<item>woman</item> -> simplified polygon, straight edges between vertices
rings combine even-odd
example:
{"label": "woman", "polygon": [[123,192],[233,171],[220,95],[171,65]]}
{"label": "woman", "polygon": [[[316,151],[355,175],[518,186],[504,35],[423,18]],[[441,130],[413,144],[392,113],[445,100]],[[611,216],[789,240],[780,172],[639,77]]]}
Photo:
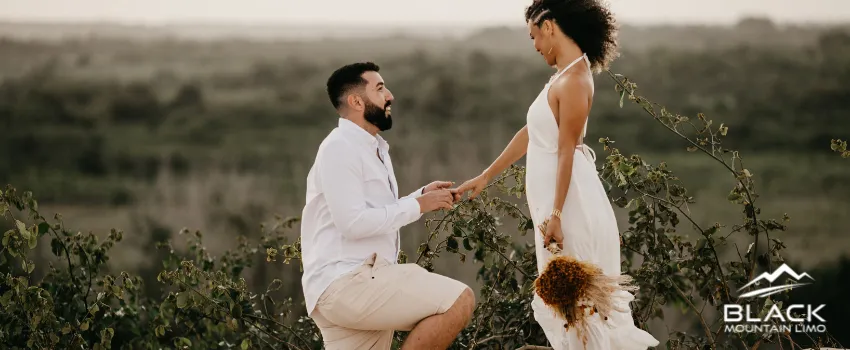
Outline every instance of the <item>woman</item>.
{"label": "woman", "polygon": [[[537,51],[549,65],[558,69],[528,109],[526,126],[517,133],[497,159],[480,175],[462,184],[456,191],[460,194],[471,190],[470,198],[475,198],[493,178],[526,154],[526,192],[531,217],[535,224],[535,237],[538,272],[542,273],[553,253],[546,249],[552,241],[557,243],[561,254],[595,264],[608,275],[621,274],[619,232],[613,210],[595,168],[595,154],[583,141],[594,92],[593,73],[607,66],[616,54],[616,26],[612,14],[597,0],[538,0],[526,9],[525,16],[531,38]],[[645,349],[659,343],[648,333],[636,327],[630,313],[615,313],[608,322],[609,326],[603,325],[597,314],[591,318],[592,330],[588,338],[587,349]],[[535,292],[532,304],[535,317],[555,350],[585,348],[574,329],[565,330],[564,325]],[[629,311],[628,302],[634,299],[631,294],[624,292],[622,306]]]}

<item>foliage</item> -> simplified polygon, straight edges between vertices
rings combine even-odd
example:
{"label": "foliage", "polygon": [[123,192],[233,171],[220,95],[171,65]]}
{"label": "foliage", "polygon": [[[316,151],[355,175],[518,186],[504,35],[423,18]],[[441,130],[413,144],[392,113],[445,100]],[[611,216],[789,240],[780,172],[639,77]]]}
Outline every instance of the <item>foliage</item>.
{"label": "foliage", "polygon": [[[144,319],[155,317],[155,305],[140,297],[141,279],[126,273],[111,274],[106,271],[110,248],[122,240],[122,232],[113,229],[102,243],[94,234],[75,233],[65,227],[58,213],[51,222],[38,212],[38,204],[30,192],[19,193],[9,185],[0,198],[0,213],[15,223],[15,228],[4,233],[0,258],[3,275],[0,284],[0,304],[5,312],[0,314],[0,342],[7,348],[74,348],[105,349],[123,345],[137,349],[152,338],[152,329]],[[51,252],[60,259],[48,265],[44,277],[39,281],[34,280],[35,264],[27,255],[43,241],[43,237],[49,237]],[[15,214],[20,211],[26,214],[26,219]],[[32,221],[28,226],[24,221]]]}
{"label": "foliage", "polygon": [[[749,333],[737,334],[720,341],[725,324],[719,319],[712,321],[703,315],[708,304],[720,313],[724,304],[748,305],[760,315],[765,315],[771,306],[787,301],[787,293],[745,300],[733,296],[732,287],[742,286],[755,277],[758,270],[772,270],[785,262],[780,253],[786,247],[780,239],[770,237],[772,232],[787,230],[788,214],[780,220],[762,218],[753,175],[745,166],[740,152],[726,148],[722,141],[729,132],[729,127],[723,124],[712,127],[715,123],[700,112],[694,122],[690,117],[672,113],[665,107],[637,94],[637,85],[621,75],[608,72],[616,82],[616,90],[623,99],[628,98],[684,143],[687,151],[700,154],[727,170],[734,185],[726,199],[740,207],[743,222],[729,226],[718,222],[705,228],[697,223],[688,207],[696,202],[665,163],[650,165],[638,155],[625,156],[611,146],[613,142],[606,138],[600,139],[609,155],[601,176],[624,194],[613,201],[619,206],[629,209],[629,227],[623,235],[626,254],[641,257],[642,265],[636,270],[630,269],[640,283],[641,291],[637,314],[652,315],[658,305],[671,302],[689,310],[700,322],[704,337],[698,338],[680,333],[667,342],[669,347],[727,348],[738,342],[748,349],[763,343],[780,342],[783,337],[793,342],[788,334],[765,334]],[[736,250],[739,260],[721,261],[719,252],[730,242],[730,236],[746,234],[751,242],[743,256]],[[694,243],[681,234],[680,217],[684,218],[698,236]],[[766,240],[763,250],[760,244],[760,239]]]}
{"label": "foliage", "polygon": [[835,152],[840,154],[843,158],[850,158],[850,150],[848,150],[847,145],[847,141],[844,141],[840,139],[833,139],[831,142],[831,150]]}
{"label": "foliage", "polygon": [[[155,282],[125,272],[113,273],[108,266],[110,249],[123,238],[122,231],[113,230],[103,239],[92,233],[84,234],[67,229],[58,214],[50,221],[41,214],[31,192],[20,193],[9,185],[0,198],[0,213],[15,225],[2,236],[0,301],[6,312],[0,314],[0,342],[7,348],[128,348],[155,349],[163,347],[190,349],[260,348],[321,349],[321,335],[309,318],[296,316],[295,310],[304,306],[277,293],[285,281],[275,280],[263,290],[250,290],[243,273],[253,266],[256,255],[264,255],[268,264],[300,263],[300,244],[287,233],[298,220],[278,218],[273,225],[263,227],[260,241],[241,238],[237,247],[217,257],[207,253],[201,232],[181,231],[189,246],[184,254],[165,241],[159,245],[169,253]],[[697,202],[665,163],[650,164],[637,155],[625,155],[607,138],[600,139],[607,154],[599,176],[610,185],[614,204],[629,211],[629,224],[623,231],[624,271],[635,277],[640,289],[632,309],[641,328],[665,316],[662,307],[677,307],[701,326],[701,335],[672,332],[666,345],[670,349],[754,347],[782,341],[774,334],[724,334],[722,322],[706,313],[707,305],[719,311],[723,304],[751,304],[756,311],[786,301],[785,294],[747,301],[733,295],[734,288],[752,279],[759,270],[769,270],[785,261],[780,254],[785,244],[770,235],[786,229],[787,217],[780,220],[762,218],[753,173],[745,167],[742,155],[722,142],[731,129],[698,114],[695,119],[675,114],[637,94],[636,85],[624,76],[611,74],[622,101],[631,100],[694,153],[727,170],[733,185],[727,200],[740,208],[742,223],[699,225],[688,207]],[[476,276],[483,284],[474,318],[454,343],[453,349],[505,349],[545,343],[545,337],[532,318],[530,303],[536,268],[533,245],[515,243],[506,223],[511,221],[520,237],[533,228],[533,223],[511,197],[521,199],[524,192],[524,168],[514,165],[475,199],[462,201],[440,218],[431,218],[425,223],[430,233],[414,256],[403,256],[401,262],[415,262],[432,271],[437,257],[454,254],[461,263],[470,260],[480,267]],[[56,258],[39,278],[30,254],[47,239]],[[733,234],[749,241],[748,250],[736,259],[722,259]],[[160,283],[161,295],[149,299],[140,293],[145,283]],[[689,239],[681,223],[697,234],[697,239]],[[398,332],[396,342],[402,342],[406,333]]]}

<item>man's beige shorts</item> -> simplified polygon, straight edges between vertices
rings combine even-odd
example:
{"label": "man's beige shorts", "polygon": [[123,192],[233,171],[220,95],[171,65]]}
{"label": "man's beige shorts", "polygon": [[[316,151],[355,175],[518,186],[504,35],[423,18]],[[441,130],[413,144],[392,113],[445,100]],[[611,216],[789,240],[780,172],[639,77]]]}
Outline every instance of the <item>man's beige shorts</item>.
{"label": "man's beige shorts", "polygon": [[390,349],[393,339],[394,330],[409,331],[420,321],[430,316],[446,312],[468,286],[460,282],[441,275],[429,272],[417,264],[395,264],[391,265],[373,254],[364,264],[353,271],[338,278],[321,296],[311,317],[320,329],[326,350]]}

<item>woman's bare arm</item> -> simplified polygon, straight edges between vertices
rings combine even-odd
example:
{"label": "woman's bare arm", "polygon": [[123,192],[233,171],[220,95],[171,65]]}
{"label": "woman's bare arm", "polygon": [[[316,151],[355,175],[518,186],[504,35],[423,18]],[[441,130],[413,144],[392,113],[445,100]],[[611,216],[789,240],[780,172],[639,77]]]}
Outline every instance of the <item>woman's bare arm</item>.
{"label": "woman's bare arm", "polygon": [[555,117],[558,124],[559,134],[557,175],[556,179],[554,208],[561,209],[565,202],[571,180],[575,149],[589,111],[590,104],[587,94],[582,92],[585,91],[587,82],[575,77],[566,77],[566,79],[560,79],[552,89],[556,102]]}
{"label": "woman's bare arm", "polygon": [[479,175],[472,179],[466,181],[454,191],[455,201],[459,200],[464,192],[471,191],[470,199],[475,198],[489,183],[496,175],[501,173],[527,153],[529,139],[526,125],[520,130],[518,131],[497,159],[486,169]]}
{"label": "woman's bare arm", "polygon": [[527,126],[525,126],[518,131],[500,155],[483,173],[488,180],[505,171],[508,167],[516,162],[527,153],[528,143],[528,135]]}

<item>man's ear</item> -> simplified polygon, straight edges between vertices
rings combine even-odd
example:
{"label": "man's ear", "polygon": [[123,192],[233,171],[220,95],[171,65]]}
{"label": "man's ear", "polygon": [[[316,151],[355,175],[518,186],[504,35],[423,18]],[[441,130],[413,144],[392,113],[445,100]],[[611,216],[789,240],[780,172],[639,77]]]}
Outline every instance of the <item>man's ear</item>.
{"label": "man's ear", "polygon": [[357,94],[352,93],[347,95],[346,100],[348,107],[354,110],[362,110],[364,106],[362,98]]}

